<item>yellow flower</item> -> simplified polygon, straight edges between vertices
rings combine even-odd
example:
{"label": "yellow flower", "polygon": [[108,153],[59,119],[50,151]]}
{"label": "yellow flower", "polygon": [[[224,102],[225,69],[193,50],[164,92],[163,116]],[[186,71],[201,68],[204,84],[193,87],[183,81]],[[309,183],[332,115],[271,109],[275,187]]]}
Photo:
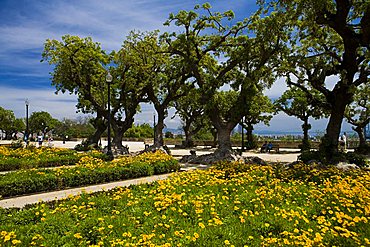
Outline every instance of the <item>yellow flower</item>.
{"label": "yellow flower", "polygon": [[226,240],[224,241],[225,245],[230,245],[230,244],[229,240]]}
{"label": "yellow flower", "polygon": [[14,239],[13,241],[12,239],[12,244],[15,245],[19,244],[22,242],[19,240]]}
{"label": "yellow flower", "polygon": [[82,237],[80,233],[76,233],[75,235],[74,233],[74,237],[78,239],[81,239]]}
{"label": "yellow flower", "polygon": [[198,225],[203,229],[205,228],[205,226],[201,221]]}

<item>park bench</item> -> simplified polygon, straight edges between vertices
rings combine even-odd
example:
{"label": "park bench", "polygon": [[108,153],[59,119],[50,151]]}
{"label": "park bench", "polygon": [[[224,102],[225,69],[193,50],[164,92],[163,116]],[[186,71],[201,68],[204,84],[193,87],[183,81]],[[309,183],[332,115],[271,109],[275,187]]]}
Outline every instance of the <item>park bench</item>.
{"label": "park bench", "polygon": [[[280,151],[279,148],[279,144],[272,144],[272,147],[270,151],[268,152],[275,151],[277,153],[281,152]],[[262,152],[260,153],[266,152],[265,148],[261,148],[260,152]]]}
{"label": "park bench", "polygon": [[280,152],[279,149],[279,144],[273,144],[273,145],[270,151],[274,150],[277,154],[278,153]]}

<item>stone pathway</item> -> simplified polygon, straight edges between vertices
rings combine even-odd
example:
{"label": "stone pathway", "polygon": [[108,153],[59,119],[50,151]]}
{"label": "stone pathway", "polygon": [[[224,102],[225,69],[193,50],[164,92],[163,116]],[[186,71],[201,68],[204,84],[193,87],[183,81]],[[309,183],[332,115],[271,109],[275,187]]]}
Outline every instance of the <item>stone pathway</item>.
{"label": "stone pathway", "polygon": [[77,195],[81,193],[90,193],[100,191],[104,191],[112,189],[118,187],[126,187],[132,185],[147,183],[159,180],[163,180],[168,178],[172,174],[161,174],[163,175],[158,175],[147,177],[140,178],[102,184],[83,187],[64,190],[58,191],[48,192],[35,194],[0,200],[0,207],[5,208],[13,208],[11,207],[21,208],[29,204],[34,204],[42,201],[46,202],[68,198],[68,196],[72,196]]}

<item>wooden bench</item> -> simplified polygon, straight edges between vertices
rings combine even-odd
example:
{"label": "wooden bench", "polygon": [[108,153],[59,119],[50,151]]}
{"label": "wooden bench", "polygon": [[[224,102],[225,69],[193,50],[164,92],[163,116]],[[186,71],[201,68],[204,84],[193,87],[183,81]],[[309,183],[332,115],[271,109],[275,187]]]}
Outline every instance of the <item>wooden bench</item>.
{"label": "wooden bench", "polygon": [[273,145],[270,151],[274,150],[277,154],[278,153],[280,152],[279,149],[279,144],[273,144]]}

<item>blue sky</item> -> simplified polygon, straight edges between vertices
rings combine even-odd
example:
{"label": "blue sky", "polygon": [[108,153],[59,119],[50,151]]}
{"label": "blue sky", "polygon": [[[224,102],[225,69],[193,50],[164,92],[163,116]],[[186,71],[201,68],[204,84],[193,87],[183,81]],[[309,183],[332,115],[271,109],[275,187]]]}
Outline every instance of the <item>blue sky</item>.
{"label": "blue sky", "polygon": [[[54,117],[60,119],[64,117],[73,119],[77,117],[75,105],[76,99],[75,95],[64,94],[54,95],[55,89],[51,86],[50,73],[52,69],[48,64],[40,62],[44,43],[46,39],[60,39],[65,34],[77,35],[81,37],[91,36],[94,41],[101,43],[103,49],[110,51],[119,49],[124,39],[131,30],[148,31],[158,29],[162,31],[169,31],[168,27],[164,27],[163,24],[171,12],[175,13],[182,9],[191,10],[195,5],[204,3],[203,1],[187,0],[189,1],[177,0],[166,1],[162,0],[69,0],[60,0],[56,1],[44,0],[0,0],[0,96],[0,106],[7,109],[13,110],[17,117],[25,117],[25,98],[29,99],[30,105],[30,112],[37,111],[47,111]],[[234,11],[237,19],[241,19],[247,16],[256,9],[255,1],[250,0],[209,1],[215,11],[224,11],[230,9]],[[293,117],[289,117],[283,114],[279,114],[272,119],[270,127],[262,125],[257,126],[256,130],[301,131],[301,122]],[[134,119],[138,123],[147,122],[153,124],[153,111],[152,105],[142,105],[142,112]],[[285,84],[283,80],[278,80],[266,94],[272,98],[278,97],[285,90]],[[313,131],[325,129],[326,120],[312,121]],[[179,118],[169,119],[165,122],[169,128],[177,128],[179,124]]]}

